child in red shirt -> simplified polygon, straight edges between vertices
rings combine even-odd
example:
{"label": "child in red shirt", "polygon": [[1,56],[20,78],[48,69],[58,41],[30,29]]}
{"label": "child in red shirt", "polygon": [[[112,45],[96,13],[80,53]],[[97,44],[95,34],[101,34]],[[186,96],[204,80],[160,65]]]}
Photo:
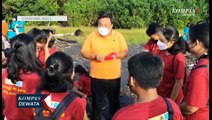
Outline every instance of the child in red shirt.
{"label": "child in red shirt", "polygon": [[184,55],[185,51],[186,51],[185,47],[186,45],[183,38],[181,37],[179,37],[179,33],[175,27],[169,26],[163,30],[164,39],[160,39],[157,43],[160,50],[161,50],[158,55],[163,60],[164,66],[163,76],[159,86],[158,86],[157,90],[158,94],[164,97],[167,97],[173,100],[178,104],[180,104],[180,103],[183,98],[183,91],[182,89],[184,81],[184,75],[186,59]]}
{"label": "child in red shirt", "polygon": [[3,110],[3,114],[7,119],[8,120],[32,120],[33,118],[33,109],[31,108],[17,108],[17,99],[16,95],[19,94],[31,94],[35,93],[36,89],[40,83],[40,78],[42,70],[42,66],[39,61],[35,54],[36,52],[36,45],[34,41],[33,42],[33,38],[28,35],[23,33],[18,35],[11,39],[13,41],[11,46],[12,52],[10,56],[7,58],[9,59],[7,68],[3,70],[2,79],[2,99],[3,97],[5,103],[5,107]]}
{"label": "child in red shirt", "polygon": [[90,98],[91,94],[91,80],[89,76],[89,72],[86,71],[85,68],[80,65],[77,65],[75,68],[75,73],[78,74],[78,81],[76,86],[75,87],[87,96],[89,96]]}
{"label": "child in red shirt", "polygon": [[[42,81],[38,90],[39,91],[41,91],[41,94],[49,94],[48,96],[48,100],[45,101],[47,105],[49,110],[54,111],[63,99],[63,98],[69,94],[74,94],[74,92],[70,92],[69,90],[70,84],[72,84],[73,79],[74,75],[73,62],[71,57],[62,52],[56,52],[49,56],[49,57],[46,62],[46,68],[44,72],[44,74],[42,78]],[[87,99],[78,97],[73,100],[63,112],[60,116],[58,120],[87,120],[86,105],[86,100]],[[39,111],[34,113],[36,114],[35,115],[39,113]],[[47,113],[45,111],[45,110],[43,112]]]}
{"label": "child in red shirt", "polygon": [[[38,51],[37,53],[39,57],[39,59],[43,66],[44,69],[45,67],[45,63],[48,57],[55,52],[56,52],[56,48],[54,47],[52,47],[53,44],[51,42],[52,40],[53,35],[51,31],[46,29],[42,30],[41,30],[37,28],[35,28],[31,29],[28,33],[29,35],[33,37],[35,42],[36,42],[36,44]],[[49,47],[50,42],[51,44],[51,47],[50,45]]]}
{"label": "child in red shirt", "polygon": [[[183,120],[183,117],[178,107],[175,102],[170,99],[164,98],[158,95],[156,89],[159,84],[162,75],[163,69],[163,64],[161,59],[157,56],[156,56],[149,52],[142,52],[131,57],[128,61],[129,80],[128,83],[130,90],[137,95],[137,98],[136,103],[127,106],[119,110],[115,114],[112,119],[113,120],[143,120],[154,119],[160,120],[158,119],[163,119],[167,120],[168,116],[173,116],[173,120]],[[165,99],[168,101],[168,102],[174,111],[172,115],[168,110],[167,105]]]}
{"label": "child in red shirt", "polygon": [[150,38],[144,47],[145,51],[149,51],[153,53],[154,54],[158,54],[160,50],[159,49],[157,45],[157,41],[159,40],[162,33],[161,30],[162,32],[162,28],[159,24],[153,23],[151,24],[150,24],[148,29],[147,29],[146,33]]}
{"label": "child in red shirt", "polygon": [[[190,30],[189,34],[189,38],[187,42],[191,53],[194,54],[197,58],[196,63],[194,67],[191,71],[188,78],[187,79],[185,84],[184,93],[185,96],[183,101],[180,105],[180,107],[181,111],[184,116],[185,120],[209,120],[209,58],[208,60],[209,54],[209,24],[207,23],[201,23],[203,24],[198,24],[191,27]],[[201,66],[205,66],[206,67],[201,67]]]}

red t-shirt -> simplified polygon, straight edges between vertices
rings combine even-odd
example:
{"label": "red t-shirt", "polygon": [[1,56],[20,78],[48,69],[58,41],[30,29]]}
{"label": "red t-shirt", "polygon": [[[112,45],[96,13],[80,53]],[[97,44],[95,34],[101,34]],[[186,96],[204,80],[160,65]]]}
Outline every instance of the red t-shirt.
{"label": "red t-shirt", "polygon": [[[42,64],[44,67],[44,69],[46,65],[45,58],[45,54],[44,49],[41,49],[39,52],[39,59]],[[56,52],[56,48],[54,47],[50,48],[49,51],[50,55],[51,55]]]}
{"label": "red t-shirt", "polygon": [[82,90],[81,91],[88,96],[91,96],[91,81],[90,77],[89,77],[84,74],[79,74],[79,80],[78,85],[82,87]]}
{"label": "red t-shirt", "polygon": [[[175,82],[176,79],[180,79],[184,80],[185,62],[186,62],[185,55],[184,57],[183,53],[179,53],[174,57],[174,55],[168,54],[170,55],[166,55],[166,51],[162,50],[159,54],[160,57],[164,63],[164,68],[162,82],[161,80],[160,84],[157,89],[158,94],[161,96],[170,98]],[[181,101],[183,98],[183,92],[182,88],[181,88],[177,97],[175,100],[175,102],[179,105]],[[174,61],[172,60],[174,59]]]}
{"label": "red t-shirt", "polygon": [[[166,112],[167,112],[167,106],[163,98],[159,96],[158,98],[152,101],[144,103],[137,103],[130,105],[127,106],[117,111],[113,117],[112,116],[112,120],[146,120],[162,114]],[[171,105],[173,110],[174,110],[174,114],[173,116],[174,120],[183,120],[183,117],[179,108],[173,100],[168,99]]]}
{"label": "red t-shirt", "polygon": [[73,87],[77,87],[78,84],[75,80],[73,83]]}
{"label": "red t-shirt", "polygon": [[[194,106],[200,108],[194,114],[187,116],[185,116],[185,119],[188,120],[209,120],[209,107],[207,104],[207,103],[209,99],[209,68],[198,68],[192,70],[187,80],[186,80],[184,92],[185,97],[184,99],[189,105]],[[207,59],[200,59],[200,60],[196,66],[203,65],[209,65],[209,60]]]}
{"label": "red t-shirt", "polygon": [[[17,101],[16,94],[31,94],[35,93],[36,89],[40,82],[40,76],[36,73],[23,74],[20,75],[20,79],[23,81],[19,81],[18,84],[13,84],[10,79],[7,78],[8,75],[7,70],[6,68],[3,72],[2,77],[2,96],[5,102],[5,107],[3,111],[3,114],[6,116],[7,120],[32,120],[33,118],[33,109],[31,108],[17,108],[17,104],[16,106]],[[20,73],[22,73],[21,71]]]}
{"label": "red t-shirt", "polygon": [[148,40],[148,41],[144,47],[144,48],[150,52],[151,52],[155,55],[156,55],[160,52],[159,48],[157,44],[157,41],[155,40],[150,40],[152,39]]}
{"label": "red t-shirt", "polygon": [[[59,119],[60,120],[83,120],[86,109],[86,99],[84,98],[80,98],[78,97],[74,99],[66,109],[61,115]],[[50,96],[50,101],[47,102],[50,102],[51,106],[49,106],[51,110],[51,111],[55,111],[54,110],[57,106],[62,100],[63,99],[69,94],[69,92],[57,93],[51,93],[46,91],[42,91],[41,94],[50,94],[51,98]],[[48,103],[47,104],[48,106]]]}

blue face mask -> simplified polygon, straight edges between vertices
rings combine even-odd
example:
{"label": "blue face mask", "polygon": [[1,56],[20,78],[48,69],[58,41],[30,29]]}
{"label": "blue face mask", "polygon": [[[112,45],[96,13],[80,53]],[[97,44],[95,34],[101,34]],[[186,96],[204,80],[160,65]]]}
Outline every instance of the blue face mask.
{"label": "blue face mask", "polygon": [[157,44],[160,50],[166,50],[167,49],[167,45],[162,42],[159,40],[158,40]]}

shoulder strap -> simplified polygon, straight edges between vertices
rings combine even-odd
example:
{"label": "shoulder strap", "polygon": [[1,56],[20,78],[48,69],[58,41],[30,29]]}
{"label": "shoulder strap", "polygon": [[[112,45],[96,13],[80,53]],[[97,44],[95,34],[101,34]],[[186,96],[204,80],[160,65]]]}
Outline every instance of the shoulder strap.
{"label": "shoulder strap", "polygon": [[[35,114],[38,115],[43,108],[35,108],[34,111],[35,109]],[[36,94],[40,94],[41,92],[41,90],[37,88],[36,90]]]}
{"label": "shoulder strap", "polygon": [[209,66],[205,64],[203,65],[199,65],[194,68],[194,69],[201,68],[208,68]]}
{"label": "shoulder strap", "polygon": [[[62,113],[77,96],[75,93],[70,91],[68,95],[63,99],[57,107],[52,114],[51,118],[54,118],[55,120],[59,120],[58,119]],[[36,115],[40,113],[39,112],[43,109],[45,108],[35,108],[35,111]],[[41,92],[42,91],[37,89],[36,94],[40,94]]]}
{"label": "shoulder strap", "polygon": [[55,120],[59,120],[58,119],[62,113],[69,105],[77,96],[75,93],[71,92],[60,102],[60,103],[54,111],[53,113],[53,117]]}
{"label": "shoulder strap", "polygon": [[173,117],[174,111],[169,101],[164,97],[163,98],[166,103],[169,115],[169,120],[173,120]]}

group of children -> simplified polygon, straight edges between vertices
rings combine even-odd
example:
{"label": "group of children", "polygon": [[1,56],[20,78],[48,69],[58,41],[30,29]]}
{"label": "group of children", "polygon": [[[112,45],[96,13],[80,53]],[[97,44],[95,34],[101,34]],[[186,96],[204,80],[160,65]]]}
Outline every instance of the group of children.
{"label": "group of children", "polygon": [[[42,29],[34,28],[26,33],[21,33],[15,36],[11,39],[7,39],[9,46],[2,51],[4,56],[6,53],[6,49],[9,50],[7,55],[2,58],[5,62],[5,69],[2,70],[2,94],[3,98],[2,102],[5,105],[3,109],[3,115],[6,119],[11,120],[30,120],[34,118],[32,113],[37,114],[36,110],[27,108],[28,109],[17,108],[16,103],[16,94],[35,94],[38,90],[42,94],[50,94],[51,101],[47,103],[50,109],[54,109],[57,104],[68,94],[70,90],[73,90],[84,98],[91,96],[90,85],[90,80],[88,72],[80,65],[76,66],[74,70],[73,62],[72,58],[61,52],[57,52],[55,47],[53,46],[55,41],[53,36],[54,32],[49,29]],[[70,110],[67,109],[62,115],[61,116],[65,117],[62,119],[75,119],[75,118],[68,118],[71,116],[79,117],[77,119],[82,120],[81,116],[84,116],[86,110],[85,110],[83,106],[86,106],[86,99],[79,100],[77,99],[73,101],[75,105]],[[72,73],[73,71],[79,74],[79,78],[77,83],[74,87],[72,86],[74,73]],[[73,112],[72,109],[79,110],[79,105],[83,105],[82,107],[83,109],[81,113],[77,112]],[[51,61],[51,57],[54,61],[50,66],[48,61]],[[52,69],[56,69],[57,73],[53,73]],[[65,92],[64,94],[60,94],[61,91]],[[21,114],[25,114],[25,116],[20,116]],[[70,115],[70,111],[72,111],[72,115]],[[51,75],[55,74],[54,77]],[[59,63],[56,65],[54,64]],[[68,113],[65,112],[69,111]]]}
{"label": "group of children", "polygon": [[[208,58],[209,54],[209,39],[208,24],[204,23],[190,26],[188,25],[189,28],[186,29],[186,34],[181,36],[176,28],[169,26],[163,29],[159,24],[154,23],[149,26],[146,32],[150,39],[144,47],[145,51],[149,51],[155,55],[159,56],[162,60],[164,66],[162,79],[157,89],[157,93],[161,96],[169,98],[173,100],[180,108],[182,113],[185,117],[185,119],[193,119],[191,120],[200,119],[205,120],[209,118],[207,101],[209,98],[209,86],[208,81],[209,83],[208,68],[209,62]],[[186,76],[186,57],[187,53],[192,53],[196,58],[196,62],[193,67],[189,75],[190,76]],[[195,74],[197,70],[202,72],[198,74]],[[202,81],[198,87],[198,81]],[[198,93],[201,91],[203,93]]]}
{"label": "group of children", "polygon": [[[209,109],[208,105],[209,95],[209,75],[208,68],[209,62],[208,58],[209,52],[209,37],[208,24],[204,23],[195,25],[190,28],[188,40],[186,42],[175,27],[171,26],[164,28],[154,22],[149,27],[146,32],[150,39],[144,47],[146,52],[140,53],[132,56],[128,62],[129,78],[129,84],[130,90],[138,96],[137,102],[121,109],[113,116],[112,120],[139,119],[159,118],[164,119],[168,116],[173,116],[173,118],[179,120],[183,119],[182,114],[186,120],[209,120]],[[50,102],[48,105],[49,109],[54,110],[67,95],[79,93],[82,97],[77,97],[68,105],[66,110],[60,115],[60,119],[84,120],[88,119],[86,111],[86,98],[91,97],[91,82],[88,71],[81,65],[75,66],[71,57],[62,52],[57,52],[55,47],[53,45],[55,41],[52,30],[46,29],[41,30],[34,28],[27,33],[18,34],[11,39],[10,54],[7,60],[7,65],[2,74],[2,94],[5,105],[3,111],[3,115],[9,120],[28,120],[33,119],[36,114],[35,109],[27,108],[16,108],[16,94],[35,94],[38,90],[42,94],[49,94]],[[190,52],[196,56],[197,60],[188,78],[184,81],[186,59],[185,54],[186,52]],[[168,101],[171,105],[174,111],[172,114],[167,110],[166,105],[167,101],[161,97],[169,98]],[[78,82],[74,82],[73,78],[75,74],[79,74]],[[45,112],[45,115],[48,116],[49,112]],[[203,65],[207,67],[198,67]]]}

